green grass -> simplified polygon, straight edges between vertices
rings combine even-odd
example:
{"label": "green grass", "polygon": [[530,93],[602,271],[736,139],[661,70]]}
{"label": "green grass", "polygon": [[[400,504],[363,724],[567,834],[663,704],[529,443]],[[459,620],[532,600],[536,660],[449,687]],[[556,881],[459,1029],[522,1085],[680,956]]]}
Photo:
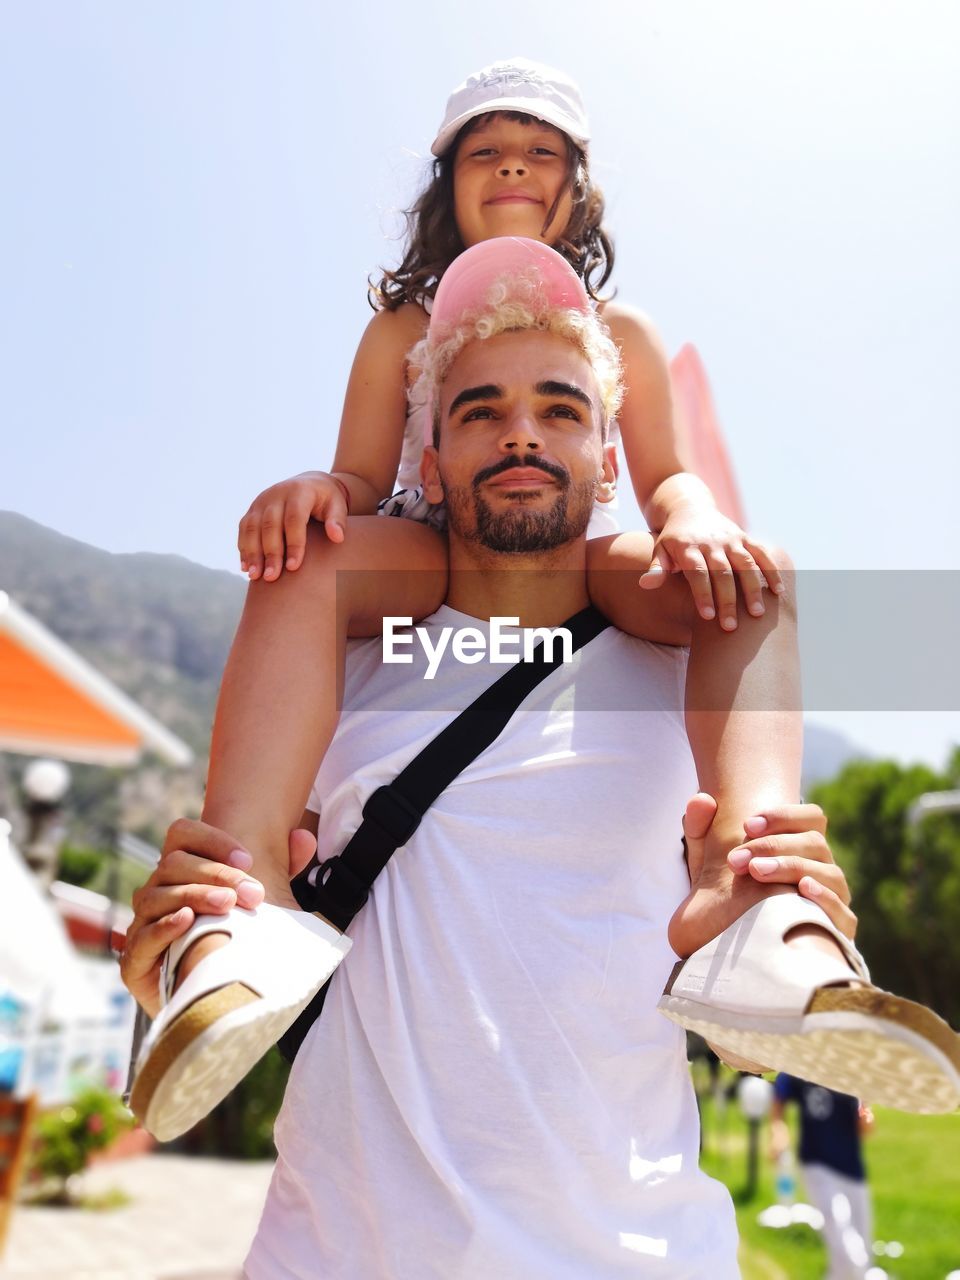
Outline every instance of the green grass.
{"label": "green grass", "polygon": [[[877,1262],[894,1280],[944,1280],[951,1271],[960,1270],[960,1116],[917,1116],[878,1109],[876,1127],[865,1148],[873,1202],[876,1239],[901,1242],[905,1251],[900,1259],[877,1258]],[[745,1198],[747,1167],[747,1129],[734,1102],[728,1106],[724,1120],[714,1115],[710,1102],[705,1103],[703,1168],[728,1186],[734,1198],[741,1237],[741,1263],[744,1280],[821,1280],[825,1269],[825,1255],[818,1235],[803,1225],[777,1230],[761,1227],[756,1221],[759,1211],[776,1201],[773,1169],[766,1157],[768,1134],[765,1126],[760,1135],[761,1163],[759,1192],[751,1201]]]}

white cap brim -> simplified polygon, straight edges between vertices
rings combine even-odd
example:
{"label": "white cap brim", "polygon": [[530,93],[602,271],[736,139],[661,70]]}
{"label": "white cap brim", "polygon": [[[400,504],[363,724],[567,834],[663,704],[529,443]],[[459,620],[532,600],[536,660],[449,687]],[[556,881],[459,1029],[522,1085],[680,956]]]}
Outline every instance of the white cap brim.
{"label": "white cap brim", "polygon": [[527,97],[506,97],[490,100],[456,117],[441,129],[431,147],[431,153],[439,158],[445,154],[463,126],[472,119],[495,112],[516,111],[530,116],[553,126],[569,137],[585,151],[589,143],[589,135],[584,135],[570,115],[557,105],[546,100]]}

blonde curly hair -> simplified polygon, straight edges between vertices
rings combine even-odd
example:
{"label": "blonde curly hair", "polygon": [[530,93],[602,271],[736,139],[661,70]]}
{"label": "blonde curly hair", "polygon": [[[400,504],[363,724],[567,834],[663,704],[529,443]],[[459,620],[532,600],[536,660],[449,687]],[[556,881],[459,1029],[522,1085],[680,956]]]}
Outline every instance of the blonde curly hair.
{"label": "blonde curly hair", "polygon": [[409,394],[411,407],[430,405],[434,446],[439,444],[440,412],[440,389],[456,359],[470,342],[484,340],[509,332],[536,331],[553,334],[570,342],[591,365],[600,395],[601,425],[604,438],[621,405],[624,391],[620,353],[607,328],[594,312],[554,306],[545,297],[535,271],[502,277],[490,285],[484,305],[463,313],[456,324],[435,330],[433,325],[408,354],[408,364],[420,372]]}

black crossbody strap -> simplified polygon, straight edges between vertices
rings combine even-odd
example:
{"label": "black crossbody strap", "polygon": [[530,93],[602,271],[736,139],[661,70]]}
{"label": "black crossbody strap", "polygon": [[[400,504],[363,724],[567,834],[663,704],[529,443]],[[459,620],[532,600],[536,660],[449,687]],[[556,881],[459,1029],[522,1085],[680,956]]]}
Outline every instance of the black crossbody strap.
{"label": "black crossbody strap", "polygon": [[[461,713],[402,770],[393,782],[380,787],[370,795],[362,810],[362,822],[341,853],[320,864],[315,861],[291,883],[295,897],[304,909],[320,913],[343,931],[365,903],[374,882],[395,851],[409,841],[429,808],[450,784],[476,758],[494,742],[528,694],[563,661],[555,656],[560,644],[553,645],[550,660],[541,639],[530,658],[514,664]],[[572,651],[577,651],[611,624],[590,605],[560,625],[570,632]]]}
{"label": "black crossbody strap", "polygon": [[[394,852],[411,838],[427,810],[447,787],[497,737],[529,692],[559,664],[546,659],[542,641],[530,659],[514,665],[462,712],[405,767],[393,782],[377,789],[365,802],[361,825],[340,854],[321,863],[315,860],[290,883],[302,909],[320,913],[343,931],[366,902],[373,883]],[[280,1053],[292,1063],[300,1046],[321,1011],[329,985],[328,980],[279,1041]],[[611,624],[590,605],[561,625],[570,632],[572,651],[577,651]]]}

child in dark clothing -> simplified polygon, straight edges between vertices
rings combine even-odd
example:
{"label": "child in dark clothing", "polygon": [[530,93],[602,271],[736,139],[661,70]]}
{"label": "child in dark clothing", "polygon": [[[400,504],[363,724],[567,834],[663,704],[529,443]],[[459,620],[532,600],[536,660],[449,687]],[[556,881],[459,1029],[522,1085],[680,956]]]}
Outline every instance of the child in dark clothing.
{"label": "child in dark clothing", "polygon": [[799,1159],[809,1200],[824,1216],[823,1234],[830,1266],[825,1280],[863,1280],[871,1265],[872,1228],[870,1204],[860,1138],[873,1128],[873,1113],[856,1099],[782,1073],[777,1076],[771,1118],[771,1148],[775,1160],[789,1147],[789,1133],[783,1116],[787,1103],[797,1102],[800,1113]]}

